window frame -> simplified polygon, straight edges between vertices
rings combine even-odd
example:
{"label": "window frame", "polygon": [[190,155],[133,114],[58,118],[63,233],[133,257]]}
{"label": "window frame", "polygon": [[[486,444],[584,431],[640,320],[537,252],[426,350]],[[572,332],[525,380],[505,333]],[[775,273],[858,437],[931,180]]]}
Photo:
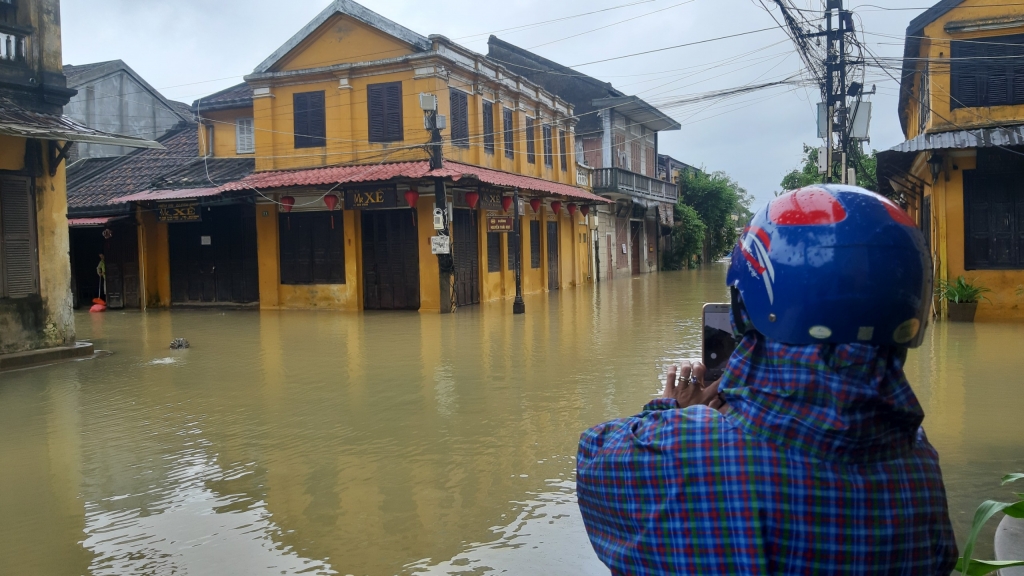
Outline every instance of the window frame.
{"label": "window frame", "polygon": [[546,167],[553,168],[554,164],[554,150],[553,129],[550,124],[544,124],[542,128],[544,163]]}
{"label": "window frame", "polygon": [[486,232],[487,250],[487,269],[488,273],[500,273],[502,270],[501,247],[501,238],[504,234],[496,232]]}
{"label": "window frame", "polygon": [[[372,84],[367,86],[367,106],[368,114],[367,121],[368,141],[374,143],[388,143],[404,141],[404,102],[402,81]],[[380,134],[374,134],[375,103],[377,98],[381,99],[379,102],[380,110],[375,113],[380,115]]]}
{"label": "window frame", "polygon": [[483,145],[485,154],[495,155],[495,145],[494,110],[496,103],[487,100],[483,100],[482,107],[483,129]]}
{"label": "window frame", "polygon": [[515,160],[515,141],[514,118],[514,111],[506,107],[502,107],[503,117],[504,141],[504,150],[505,158],[511,160]]}
{"label": "window frame", "polygon": [[[278,214],[279,231],[278,248],[279,281],[281,285],[296,286],[347,285],[347,262],[345,232],[343,212],[337,211],[332,212],[320,210]],[[330,272],[326,275],[318,275],[317,264],[317,255],[320,250],[324,252],[324,265],[327,269],[340,271],[340,277],[331,277]],[[309,280],[299,279],[297,267],[299,262],[307,261],[308,256]],[[309,253],[301,258],[297,251],[298,241],[308,240]],[[327,232],[327,243],[323,246],[318,245],[317,232]],[[298,230],[304,230],[309,238],[303,238],[298,234]],[[329,220],[333,216],[334,228],[330,227]],[[285,265],[286,258],[290,260],[289,267]]]}
{"label": "window frame", "polygon": [[[236,154],[255,154],[256,149],[255,142],[255,125],[253,117],[241,117],[235,119],[236,137]],[[242,145],[243,139],[243,135],[249,139],[250,147],[246,148]],[[243,134],[243,125],[248,122],[248,134]]]}
{"label": "window frame", "polygon": [[568,153],[567,132],[561,128],[559,131],[559,140],[561,161],[560,164],[562,171],[568,171]]}
{"label": "window frame", "polygon": [[530,247],[531,269],[538,269],[542,268],[542,246],[541,242],[542,226],[540,220],[530,220]]}
{"label": "window frame", "polygon": [[451,127],[451,139],[453,147],[464,148],[469,148],[469,109],[468,104],[469,94],[460,90],[453,88],[449,88],[450,105]]}
{"label": "window frame", "polygon": [[[1018,184],[1020,176],[1012,173],[993,173],[977,170],[964,170],[963,216],[964,220],[964,268],[969,271],[980,270],[1024,270],[1024,185]],[[1009,197],[1009,213],[1005,215],[1009,221],[1009,240],[1010,260],[1008,264],[992,263],[990,259],[992,240],[997,238],[998,233],[990,230],[986,233],[975,233],[973,221],[976,215],[983,214],[991,226],[991,222],[1001,214],[992,207],[982,208],[976,204],[991,205],[992,201],[982,202],[979,197],[978,188],[997,185],[1005,186]],[[976,251],[975,240],[987,236],[989,249],[989,254],[985,254],[983,260]]]}
{"label": "window frame", "polygon": [[[316,148],[326,148],[326,91],[321,91],[293,93],[293,132],[295,149]],[[305,116],[305,127],[300,127],[300,109]],[[319,125],[320,131],[314,134],[314,120],[320,120]],[[299,102],[303,99],[309,100],[305,106],[300,106]],[[319,111],[319,116],[315,119],[311,115]],[[315,96],[319,102],[313,102]],[[319,103],[319,108],[313,105]]]}
{"label": "window frame", "polygon": [[536,121],[534,117],[526,116],[526,146],[527,162],[530,164],[536,164],[536,150],[535,127]]}
{"label": "window frame", "polygon": [[[950,109],[1019,105],[1024,104],[1024,33],[967,40],[952,40],[950,48]],[[1000,90],[1004,92],[1002,99],[992,95],[993,90],[998,94]],[[926,67],[926,74],[931,70]],[[993,81],[1002,78],[1001,82]]]}

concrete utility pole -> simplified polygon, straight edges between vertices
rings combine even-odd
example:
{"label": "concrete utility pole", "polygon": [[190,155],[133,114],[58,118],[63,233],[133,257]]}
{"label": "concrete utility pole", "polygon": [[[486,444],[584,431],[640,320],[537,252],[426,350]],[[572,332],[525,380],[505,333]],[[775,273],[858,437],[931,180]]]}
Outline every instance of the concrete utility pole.
{"label": "concrete utility pole", "polygon": [[[847,55],[847,37],[856,33],[853,21],[852,12],[845,9],[843,0],[826,0],[826,73],[825,102],[828,125],[826,131],[828,139],[827,150],[829,155],[827,181],[834,182],[834,168],[837,162],[833,154],[838,152],[840,169],[839,182],[845,184],[856,184],[848,182],[849,176],[848,166],[852,140],[851,133],[853,119],[846,101],[850,95],[849,68],[852,64]],[[836,28],[833,27],[833,16],[837,17]]]}
{"label": "concrete utility pole", "polygon": [[[450,314],[454,312],[452,301],[452,278],[454,270],[454,261],[452,254],[438,254],[440,302],[440,314]],[[443,141],[436,104],[436,99],[432,110],[426,110],[428,124],[431,132],[430,159],[431,170],[439,170],[443,168]],[[448,208],[445,178],[437,176],[434,180],[435,198],[435,220],[440,213],[441,223],[441,228],[437,230],[437,235],[450,238],[450,224],[448,220]],[[449,239],[449,248],[453,249],[452,245]]]}
{"label": "concrete utility pole", "polygon": [[513,222],[514,233],[515,257],[514,262],[515,274],[516,294],[513,309],[514,315],[518,315],[525,314],[525,303],[523,299],[521,273],[522,265],[521,219],[519,190],[517,187],[514,192],[513,201],[514,207],[513,211],[514,215],[514,224]]}

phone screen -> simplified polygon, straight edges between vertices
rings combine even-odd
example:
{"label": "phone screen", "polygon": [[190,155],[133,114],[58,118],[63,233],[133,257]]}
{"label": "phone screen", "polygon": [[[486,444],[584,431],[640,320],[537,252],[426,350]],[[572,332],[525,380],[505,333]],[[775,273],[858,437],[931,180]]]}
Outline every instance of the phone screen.
{"label": "phone screen", "polygon": [[717,380],[723,375],[728,362],[738,344],[738,340],[733,334],[731,323],[731,306],[727,304],[708,304],[704,307],[703,322],[703,362],[707,368],[705,383],[709,384]]}

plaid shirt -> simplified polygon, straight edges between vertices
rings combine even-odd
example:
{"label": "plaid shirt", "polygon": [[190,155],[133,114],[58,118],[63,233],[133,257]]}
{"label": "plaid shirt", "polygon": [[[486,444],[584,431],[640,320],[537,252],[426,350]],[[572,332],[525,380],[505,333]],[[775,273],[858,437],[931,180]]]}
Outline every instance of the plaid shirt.
{"label": "plaid shirt", "polygon": [[577,481],[580,506],[594,549],[614,574],[783,575],[824,574],[875,575],[949,575],[958,557],[936,452],[920,428],[924,413],[903,374],[903,362],[895,352],[862,345],[792,347],[772,342],[753,332],[747,335],[731,360],[721,388],[729,407],[725,415],[702,406],[680,410],[674,400],[656,399],[637,417],[606,423],[583,434],[579,448]]}

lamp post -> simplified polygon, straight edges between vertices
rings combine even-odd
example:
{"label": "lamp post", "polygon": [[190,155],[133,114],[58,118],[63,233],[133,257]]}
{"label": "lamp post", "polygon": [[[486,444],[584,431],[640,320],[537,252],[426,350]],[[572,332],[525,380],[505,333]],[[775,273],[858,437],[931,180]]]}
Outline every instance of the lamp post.
{"label": "lamp post", "polygon": [[514,233],[515,255],[515,272],[516,294],[513,309],[514,315],[525,314],[525,303],[523,299],[522,292],[521,264],[522,260],[521,223],[519,191],[517,187],[513,194],[514,214]]}

